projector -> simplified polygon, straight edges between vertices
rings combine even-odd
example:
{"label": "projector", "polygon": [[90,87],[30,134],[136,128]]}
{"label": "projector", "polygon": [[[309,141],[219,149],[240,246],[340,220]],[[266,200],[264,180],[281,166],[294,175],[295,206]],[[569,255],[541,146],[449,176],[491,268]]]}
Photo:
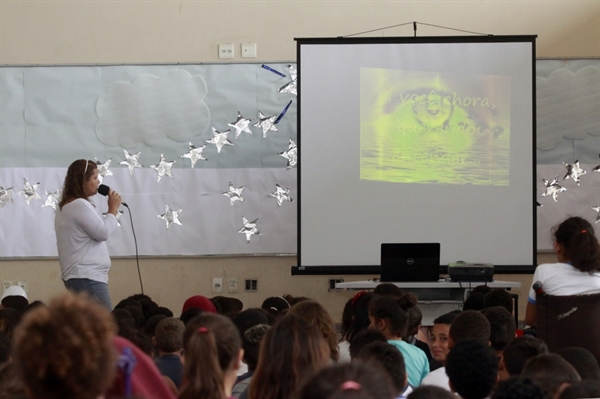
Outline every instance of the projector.
{"label": "projector", "polygon": [[493,282],[494,268],[492,264],[486,263],[470,263],[462,261],[448,263],[448,274],[450,277],[452,282]]}

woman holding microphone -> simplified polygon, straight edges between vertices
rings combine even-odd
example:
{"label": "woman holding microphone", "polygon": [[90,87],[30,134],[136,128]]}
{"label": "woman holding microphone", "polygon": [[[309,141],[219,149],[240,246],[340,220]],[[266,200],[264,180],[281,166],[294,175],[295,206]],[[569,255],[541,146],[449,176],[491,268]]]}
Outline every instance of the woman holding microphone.
{"label": "woman holding microphone", "polygon": [[117,192],[110,190],[108,196],[108,213],[104,219],[90,200],[91,196],[97,194],[99,183],[97,163],[89,160],[81,159],[73,162],[69,167],[65,179],[61,200],[55,215],[55,224],[59,261],[61,269],[61,278],[69,291],[79,292],[84,291],[112,311],[112,307],[108,287],[108,274],[111,264],[106,241],[117,225],[116,215],[121,202],[121,197]]}

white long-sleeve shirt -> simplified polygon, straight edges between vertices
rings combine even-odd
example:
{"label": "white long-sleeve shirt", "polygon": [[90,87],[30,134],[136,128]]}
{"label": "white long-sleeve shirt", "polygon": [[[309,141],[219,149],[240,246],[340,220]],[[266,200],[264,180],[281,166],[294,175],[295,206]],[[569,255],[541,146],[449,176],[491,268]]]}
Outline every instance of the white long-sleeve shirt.
{"label": "white long-sleeve shirt", "polygon": [[105,283],[108,283],[108,273],[111,263],[106,241],[117,225],[117,218],[109,213],[105,218],[100,215],[92,204],[86,199],[79,198],[56,210],[55,219],[55,227],[60,267],[62,272],[61,277],[64,282],[72,278],[84,278]]}

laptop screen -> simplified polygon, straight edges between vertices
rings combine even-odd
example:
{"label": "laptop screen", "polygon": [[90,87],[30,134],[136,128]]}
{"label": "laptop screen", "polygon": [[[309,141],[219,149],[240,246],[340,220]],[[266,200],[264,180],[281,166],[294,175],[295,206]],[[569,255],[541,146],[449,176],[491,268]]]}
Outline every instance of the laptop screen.
{"label": "laptop screen", "polygon": [[381,245],[381,281],[394,282],[429,282],[438,280],[440,272],[440,243],[385,243]]}

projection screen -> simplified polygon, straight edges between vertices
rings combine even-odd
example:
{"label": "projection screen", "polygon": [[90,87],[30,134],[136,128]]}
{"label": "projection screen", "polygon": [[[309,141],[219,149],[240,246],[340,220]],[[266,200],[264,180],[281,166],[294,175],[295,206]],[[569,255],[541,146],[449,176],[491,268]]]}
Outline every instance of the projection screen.
{"label": "projection screen", "polygon": [[347,39],[343,38],[297,38],[298,86],[298,269],[307,274],[321,274],[317,270],[352,272],[361,266],[373,271],[380,265],[380,243],[441,242],[441,266],[458,261],[492,263],[498,272],[532,272],[536,257],[535,165],[535,36],[478,36],[474,37],[378,38]]}

